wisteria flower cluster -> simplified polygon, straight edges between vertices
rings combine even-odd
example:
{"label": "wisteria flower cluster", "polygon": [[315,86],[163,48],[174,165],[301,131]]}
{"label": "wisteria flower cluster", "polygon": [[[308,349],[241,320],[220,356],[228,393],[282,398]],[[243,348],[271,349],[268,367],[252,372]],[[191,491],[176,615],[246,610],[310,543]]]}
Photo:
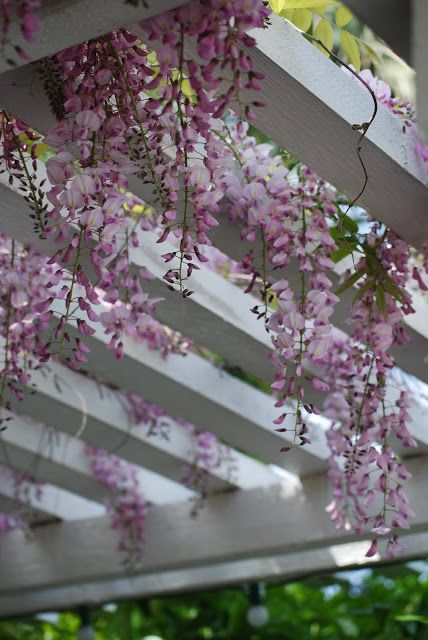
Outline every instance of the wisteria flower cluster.
{"label": "wisteria flower cluster", "polygon": [[[173,249],[164,254],[166,284],[186,298],[193,294],[188,280],[212,256],[210,232],[227,217],[238,228],[247,253],[236,267],[249,278],[247,293],[253,297],[252,308],[272,338],[272,360],[277,371],[272,386],[278,413],[274,426],[278,432],[291,434],[291,447],[310,443],[307,415],[323,412],[332,420],[326,437],[331,451],[329,472],[334,498],[329,508],[335,526],[374,536],[368,555],[376,553],[378,537],[386,538],[389,557],[401,550],[397,530],[408,528],[411,511],[402,485],[409,475],[392,445],[396,438],[407,448],[416,444],[408,429],[409,393],[395,388],[391,374],[395,363],[390,351],[407,341],[402,318],[414,310],[406,285],[412,276],[422,289],[424,281],[415,270],[410,247],[391,231],[368,219],[363,232],[355,221],[344,197],[309,169],[271,145],[257,143],[247,124],[264,104],[253,96],[262,88],[262,74],[255,71],[249,53],[255,42],[247,30],[265,25],[270,11],[262,0],[196,1],[141,23],[136,34],[123,29],[63,51],[44,63],[44,83],[57,122],[44,137],[45,159],[38,153],[41,137],[10,114],[1,112],[0,137],[3,153],[1,169],[11,187],[20,190],[30,206],[36,234],[46,245],[46,255],[0,236],[2,370],[0,384],[0,409],[11,409],[10,395],[20,399],[31,381],[31,371],[54,357],[75,370],[84,368],[89,350],[87,339],[100,329],[108,336],[108,348],[122,358],[124,334],[166,355],[188,351],[191,341],[161,325],[154,317],[160,300],[147,295],[148,269],[135,266],[132,256],[141,249],[145,230],[156,230],[159,244],[172,239]],[[120,533],[120,548],[133,560],[141,556],[147,504],[139,488],[136,467],[104,452],[88,446],[93,473],[111,494],[108,504],[114,526]],[[230,451],[212,435],[176,420],[191,431],[195,448],[182,480],[204,497],[208,472],[230,458]],[[393,97],[388,86],[365,70],[361,75],[377,99],[412,128],[414,107]],[[165,428],[164,412],[135,396],[127,396],[131,419],[155,434]],[[355,293],[349,313],[350,335],[344,335],[334,327],[336,309],[345,290]],[[38,1],[22,0],[16,12],[28,40],[38,27],[32,17]],[[353,262],[337,286],[336,264],[345,258]],[[5,2],[3,44],[8,44],[10,5]]]}
{"label": "wisteria flower cluster", "polygon": [[94,476],[109,492],[109,496],[106,500],[106,506],[111,516],[113,529],[117,530],[119,535],[118,550],[124,553],[124,561],[126,565],[134,566],[140,562],[143,551],[145,524],[148,506],[140,487],[138,476],[138,467],[115,456],[95,447],[86,445],[86,453],[89,458],[92,472]]}
{"label": "wisteria flower cluster", "polygon": [[203,506],[209,487],[209,474],[222,466],[227,468],[230,480],[234,478],[236,462],[233,450],[219,440],[213,433],[199,430],[192,424],[184,419],[178,418],[173,419],[167,416],[164,410],[156,404],[147,402],[140,396],[134,394],[124,393],[125,406],[132,425],[145,428],[147,436],[168,439],[170,430],[178,427],[186,429],[191,436],[191,449],[187,452],[188,462],[183,464],[181,481],[194,492],[193,505],[191,512],[195,517]]}

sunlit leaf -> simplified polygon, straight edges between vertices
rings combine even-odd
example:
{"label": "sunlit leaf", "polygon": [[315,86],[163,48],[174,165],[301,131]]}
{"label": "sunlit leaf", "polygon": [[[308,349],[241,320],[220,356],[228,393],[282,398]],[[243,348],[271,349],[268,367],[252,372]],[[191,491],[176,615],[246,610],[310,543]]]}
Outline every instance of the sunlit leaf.
{"label": "sunlit leaf", "polygon": [[314,9],[325,8],[333,6],[337,6],[339,3],[334,1],[328,0],[285,0],[284,8],[289,9]]}
{"label": "sunlit leaf", "polygon": [[347,24],[349,23],[353,16],[352,12],[346,7],[344,6],[340,6],[337,10],[335,14],[335,21],[337,25],[339,28],[343,27]]}
{"label": "sunlit leaf", "polygon": [[[314,34],[316,38],[322,42],[327,49],[331,50],[333,46],[334,38],[333,28],[330,23],[326,19],[322,19],[317,26]],[[321,51],[327,55],[327,52],[323,48],[318,45]]]}
{"label": "sunlit leaf", "polygon": [[395,616],[395,620],[402,622],[416,622],[424,624],[428,624],[428,620],[425,616],[414,614],[404,614],[402,615],[397,615]]}
{"label": "sunlit leaf", "polygon": [[35,153],[36,157],[41,157],[43,156],[50,151],[50,147],[46,144],[42,142],[42,143],[37,144],[35,147]]}
{"label": "sunlit leaf", "polygon": [[280,15],[288,20],[292,23],[299,29],[305,32],[308,31],[312,23],[312,14],[310,10],[304,9],[284,9]]}
{"label": "sunlit leaf", "polygon": [[340,32],[340,44],[342,49],[349,61],[358,72],[361,67],[361,61],[360,52],[357,40],[352,34],[344,30]]}
{"label": "sunlit leaf", "polygon": [[181,83],[181,88],[184,95],[188,98],[193,98],[195,94],[194,93],[192,86],[189,80],[187,79],[183,79]]}
{"label": "sunlit leaf", "polygon": [[285,5],[285,0],[269,0],[269,3],[271,7],[273,12],[279,14],[283,9]]}

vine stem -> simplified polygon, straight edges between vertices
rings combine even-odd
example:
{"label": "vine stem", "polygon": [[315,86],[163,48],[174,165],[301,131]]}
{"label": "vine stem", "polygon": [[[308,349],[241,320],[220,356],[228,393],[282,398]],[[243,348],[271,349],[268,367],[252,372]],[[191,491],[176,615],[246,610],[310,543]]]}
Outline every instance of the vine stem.
{"label": "vine stem", "polygon": [[352,129],[357,130],[361,132],[356,144],[355,150],[364,175],[363,185],[357,195],[350,201],[344,214],[346,216],[350,209],[355,205],[365,192],[369,179],[369,175],[362,156],[362,144],[370,127],[373,123],[378,111],[378,104],[376,96],[374,92],[367,82],[348,64],[340,58],[319,39],[311,35],[300,30],[300,31],[305,38],[317,44],[338,64],[346,68],[367,90],[370,94],[373,102],[373,110],[369,120],[359,125],[357,124],[352,125]]}
{"label": "vine stem", "polygon": [[[180,252],[179,269],[178,271],[180,291],[183,295],[183,267],[185,248],[186,237],[188,229],[188,178],[187,174],[188,162],[188,154],[187,145],[184,143],[184,165],[186,169],[184,192],[184,205],[182,227],[182,237],[180,243]],[[184,116],[180,101],[182,92],[184,57],[184,31],[181,27],[180,38],[180,56],[178,73],[179,71],[179,90],[177,98],[177,111],[179,118],[182,132],[184,128]]]}
{"label": "vine stem", "polygon": [[19,139],[13,130],[12,126],[12,133],[16,148],[20,158],[22,166],[26,176],[31,195],[31,199],[34,205],[36,214],[39,222],[40,228],[40,235],[42,238],[44,232],[45,224],[43,220],[43,209],[40,208],[39,202],[34,184],[27,167],[27,162],[22,151]]}
{"label": "vine stem", "polygon": [[[161,202],[165,206],[164,194],[160,188],[157,179],[154,169],[146,134],[143,127],[133,92],[129,82],[128,76],[125,68],[116,50],[109,40],[109,47],[113,56],[115,59],[125,83],[126,89],[131,102],[135,120],[138,126],[139,131],[147,156],[147,161],[152,180]],[[123,114],[119,111],[120,117],[124,120]]]}

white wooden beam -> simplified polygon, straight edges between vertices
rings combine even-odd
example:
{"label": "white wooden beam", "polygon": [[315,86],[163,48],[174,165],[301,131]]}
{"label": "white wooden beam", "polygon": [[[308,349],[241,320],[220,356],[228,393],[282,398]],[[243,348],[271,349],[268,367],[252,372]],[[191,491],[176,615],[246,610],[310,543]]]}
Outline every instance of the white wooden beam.
{"label": "white wooden beam", "polygon": [[[372,112],[372,100],[368,92],[307,41],[289,24],[274,15],[270,28],[252,32],[259,44],[253,54],[256,69],[266,74],[263,92],[268,102],[267,108],[257,110],[255,124],[258,128],[349,196],[354,197],[362,186],[363,178],[355,149],[360,132],[353,130],[352,125],[367,122]],[[360,202],[373,216],[386,224],[412,245],[419,248],[428,240],[428,223],[426,215],[428,196],[423,168],[418,165],[414,156],[412,136],[403,133],[401,120],[379,104],[379,112],[364,141],[362,155],[370,179]]]}
{"label": "white wooden beam", "polygon": [[[249,310],[255,303],[254,299],[219,275],[206,268],[193,272],[191,284],[196,294],[185,300],[175,292],[169,290],[163,278],[167,267],[160,255],[177,249],[170,243],[156,244],[157,235],[153,232],[138,230],[140,247],[136,249],[130,248],[130,257],[136,267],[146,266],[156,278],[143,284],[145,290],[150,296],[163,299],[157,306],[156,319],[223,357],[229,365],[236,366],[270,384],[273,379],[275,370],[268,356],[271,346],[271,338],[260,321]],[[22,242],[32,244],[44,255],[53,255],[58,249],[51,239],[42,240],[35,237],[28,205],[17,190],[9,186],[4,176],[0,176],[0,198],[3,214],[0,218],[0,231]],[[219,244],[236,244],[232,257],[241,250],[238,229],[224,220],[227,231],[219,236]],[[311,390],[314,402],[316,392]],[[85,268],[91,270],[91,266],[86,263]]]}
{"label": "white wooden beam", "polygon": [[[352,126],[366,122],[372,113],[372,99],[368,92],[307,41],[293,26],[277,16],[272,16],[270,28],[251,31],[259,44],[251,53],[256,70],[266,74],[262,96],[267,98],[267,107],[256,110],[256,126],[272,139],[315,170],[324,178],[352,197],[359,193],[364,177],[355,151],[359,133]],[[363,146],[363,156],[370,180],[360,202],[372,215],[386,224],[415,247],[421,248],[428,239],[428,226],[425,213],[428,203],[428,191],[423,168],[416,161],[411,136],[402,133],[402,121],[379,104],[379,112],[365,139]],[[14,113],[42,133],[52,120],[43,91],[34,69],[30,66],[0,76],[0,105]],[[140,34],[140,28],[135,24],[134,31]],[[403,217],[403,211],[410,212]]]}
{"label": "white wooden beam", "polygon": [[21,508],[14,499],[8,496],[6,490],[4,493],[7,495],[3,495],[3,492],[0,486],[0,514],[4,514],[17,519],[25,517],[25,521],[33,525],[39,525],[42,523],[51,523],[56,520],[55,516],[47,512],[38,506],[34,505],[28,506],[28,508]]}
{"label": "white wooden beam", "polygon": [[[164,0],[132,3],[98,0],[43,0],[42,7],[37,13],[43,30],[35,36],[35,43],[29,43],[23,38],[18,25],[12,22],[10,33],[10,38],[13,43],[21,46],[33,61],[53,54],[88,39],[95,38],[139,20],[148,18],[186,3],[189,0]],[[10,68],[3,55],[0,59],[0,73]],[[12,56],[17,65],[21,65],[25,63],[24,59]],[[0,29],[3,22],[0,18]]]}
{"label": "white wooden beam", "polygon": [[15,486],[9,469],[3,465],[0,465],[0,494],[4,497],[10,500],[12,509],[11,514],[18,516],[24,514],[28,511],[32,521],[35,514],[37,522],[40,518],[47,519],[58,519],[66,521],[70,521],[81,520],[89,518],[99,517],[105,514],[105,508],[100,504],[81,496],[67,490],[62,489],[49,483],[43,483],[40,496],[37,496],[35,492],[30,492],[28,505],[23,505],[16,501],[15,494]]}
{"label": "white wooden beam", "polygon": [[[10,415],[6,430],[0,434],[0,461],[24,473],[28,473],[42,481],[49,482],[69,491],[74,492],[90,500],[101,502],[109,495],[107,489],[101,485],[93,475],[90,465],[90,460],[85,451],[85,442],[79,439],[23,416]],[[140,490],[149,501],[158,504],[168,504],[172,502],[189,499],[194,494],[180,484],[151,471],[138,467],[138,479]]]}
{"label": "white wooden beam", "polygon": [[[313,472],[323,466],[328,453],[323,431],[315,425],[310,434],[312,443],[304,448],[295,447],[285,456],[279,449],[294,439],[291,432],[280,434],[272,431],[272,424],[279,412],[274,408],[271,396],[214,367],[210,362],[192,352],[185,355],[172,354],[165,360],[159,352],[151,350],[145,345],[123,336],[123,357],[118,361],[112,351],[105,348],[108,340],[100,325],[95,323],[91,325],[95,331],[94,335],[88,338],[87,343],[91,350],[88,356],[87,369],[103,380],[107,380],[162,406],[169,415],[184,417],[199,428],[213,432],[225,442],[267,462],[272,462],[297,473]],[[292,416],[288,416],[287,426],[291,427],[293,423]],[[98,307],[97,312],[101,312],[102,308]]]}
{"label": "white wooden beam", "polygon": [[[188,430],[167,416],[159,421],[159,428],[152,430],[146,425],[132,425],[125,408],[123,396],[83,375],[74,372],[56,363],[51,363],[49,372],[34,372],[33,380],[37,393],[29,395],[18,405],[17,410],[53,428],[80,437],[89,443],[114,453],[127,460],[178,482],[182,480],[184,464],[193,464],[194,441]],[[276,476],[264,465],[237,451],[231,451],[234,461],[232,466],[226,461],[219,461],[219,466],[208,470],[208,491],[217,491],[232,488],[249,488],[276,482]],[[4,437],[13,440],[14,436],[5,432]]]}
{"label": "white wooden beam", "polygon": [[[279,554],[334,545],[353,540],[350,531],[335,531],[324,508],[329,498],[329,486],[324,476],[305,477],[300,489],[294,485],[287,485],[229,493],[210,497],[196,521],[188,518],[188,504],[153,506],[148,517],[145,555],[139,571],[149,573]],[[0,547],[0,572],[7,578],[0,587],[0,592],[5,595],[16,589],[40,588],[124,577],[124,570],[120,558],[114,551],[117,540],[107,517],[73,523],[62,523],[41,527],[34,532],[35,540],[32,545],[26,545],[20,532],[13,532],[5,536]],[[413,523],[413,534],[428,530],[428,505],[425,497],[426,475],[426,458],[415,458],[407,463],[412,476],[407,492],[411,504],[416,513]]]}
{"label": "white wooden beam", "polygon": [[[55,588],[33,589],[25,592],[25,598],[20,590],[0,596],[0,616],[8,617],[46,611],[68,610],[83,605],[96,607],[105,602],[140,599],[189,592],[197,592],[208,589],[236,586],[255,581],[290,581],[319,573],[379,564],[385,564],[384,560],[380,562],[379,553],[369,559],[364,555],[370,544],[366,539],[356,542],[349,542],[316,549],[305,550],[281,555],[271,555],[261,558],[253,558],[180,569],[141,574],[104,581],[93,581],[86,583]],[[428,553],[428,533],[418,533],[402,537],[407,550],[397,560],[401,562],[417,558],[424,558]]]}
{"label": "white wooden beam", "polygon": [[[140,232],[141,248],[131,251],[131,258],[136,267],[147,266],[155,276],[155,280],[147,284],[146,288],[151,295],[166,297],[159,305],[158,317],[180,331],[225,357],[228,363],[235,365],[269,383],[273,379],[274,369],[268,355],[271,348],[271,339],[264,327],[249,310],[253,299],[217,274],[205,269],[195,273],[191,283],[197,293],[189,300],[185,300],[167,289],[162,280],[165,265],[159,254],[175,249],[167,244],[160,247],[156,243],[156,234],[147,232]],[[395,350],[400,365],[404,363],[413,375],[421,375],[424,380],[428,381],[427,369],[423,359],[428,346],[426,338],[422,333],[424,322],[415,325],[418,330],[410,329],[414,343]],[[216,232],[215,239],[219,247],[237,260],[250,246],[239,241],[239,231],[235,225],[223,220],[220,230]],[[3,183],[3,204],[7,212],[5,229],[9,218],[15,223],[19,220],[24,227],[29,219],[26,210],[26,205],[18,193]],[[422,442],[428,442],[428,435],[423,428],[426,410],[415,402],[411,432]],[[353,294],[343,295],[333,318],[339,326],[346,330],[347,309]],[[309,386],[307,399],[320,405],[324,398]],[[42,250],[50,250],[49,242],[38,241]],[[289,268],[286,276],[292,281],[294,273]],[[422,307],[417,317],[426,317]],[[102,370],[102,376],[106,378],[112,374]],[[21,237],[22,227],[16,230],[16,236]],[[337,282],[342,269],[338,264]],[[242,443],[235,441],[233,445],[242,447]],[[428,306],[421,298],[420,305]]]}

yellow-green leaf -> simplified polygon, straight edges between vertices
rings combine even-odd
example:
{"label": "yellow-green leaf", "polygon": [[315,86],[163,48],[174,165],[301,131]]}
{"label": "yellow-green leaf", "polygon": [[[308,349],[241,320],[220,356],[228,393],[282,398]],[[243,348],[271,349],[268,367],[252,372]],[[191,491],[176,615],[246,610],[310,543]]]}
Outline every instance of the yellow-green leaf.
{"label": "yellow-green leaf", "polygon": [[280,15],[288,20],[292,23],[299,29],[304,32],[308,31],[312,23],[312,12],[306,9],[284,9]]}
{"label": "yellow-green leaf", "polygon": [[190,99],[194,97],[194,92],[191,84],[189,80],[185,78],[185,79],[182,80],[181,85],[181,89],[183,93],[186,97]]}
{"label": "yellow-green leaf", "polygon": [[[331,50],[333,46],[334,38],[333,30],[331,24],[327,20],[323,19],[318,23],[314,34],[316,38],[322,42],[327,49]],[[317,45],[324,54],[328,55],[326,51],[321,47]]]}
{"label": "yellow-green leaf", "polygon": [[50,149],[50,148],[46,143],[43,142],[39,143],[35,146],[35,153],[36,157],[40,157],[44,155],[51,150]]}
{"label": "yellow-green leaf", "polygon": [[360,52],[357,40],[352,34],[344,30],[340,32],[340,44],[342,49],[349,61],[354,67],[358,72],[361,67],[361,61]]}
{"label": "yellow-green leaf", "polygon": [[279,14],[283,9],[285,4],[285,0],[270,0],[269,2],[273,12]]}
{"label": "yellow-green leaf", "polygon": [[344,6],[340,6],[337,10],[335,14],[335,21],[338,27],[341,28],[345,26],[345,25],[349,23],[353,16],[352,12],[346,7]]}
{"label": "yellow-green leaf", "polygon": [[339,3],[333,0],[285,0],[284,5],[284,9],[310,9],[308,10],[324,8],[333,6],[337,6]]}

